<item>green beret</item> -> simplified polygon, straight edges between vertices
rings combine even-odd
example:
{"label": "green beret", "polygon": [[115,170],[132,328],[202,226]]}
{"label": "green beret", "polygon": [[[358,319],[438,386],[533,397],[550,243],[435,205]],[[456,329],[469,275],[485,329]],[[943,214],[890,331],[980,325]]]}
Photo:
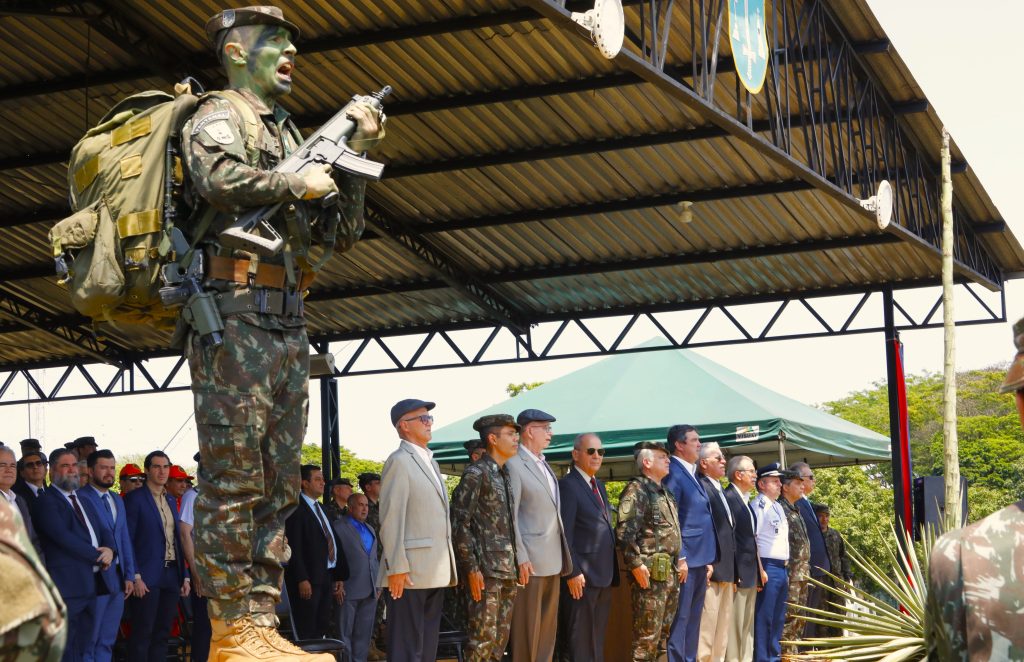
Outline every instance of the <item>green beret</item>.
{"label": "green beret", "polygon": [[284,27],[290,31],[294,41],[300,37],[300,31],[295,24],[285,20],[281,9],[274,6],[249,6],[243,8],[223,10],[209,19],[204,27],[210,43],[215,46],[217,45],[217,36],[221,31],[237,27],[251,25],[275,25]]}

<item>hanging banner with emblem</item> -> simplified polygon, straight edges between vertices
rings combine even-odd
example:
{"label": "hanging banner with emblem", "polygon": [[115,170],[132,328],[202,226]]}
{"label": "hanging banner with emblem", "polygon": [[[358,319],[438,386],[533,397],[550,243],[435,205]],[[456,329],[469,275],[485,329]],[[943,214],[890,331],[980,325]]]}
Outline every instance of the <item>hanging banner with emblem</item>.
{"label": "hanging banner with emblem", "polygon": [[760,93],[766,77],[768,58],[768,51],[766,31],[765,0],[729,0],[729,32],[734,61],[738,77],[745,88],[752,94]]}

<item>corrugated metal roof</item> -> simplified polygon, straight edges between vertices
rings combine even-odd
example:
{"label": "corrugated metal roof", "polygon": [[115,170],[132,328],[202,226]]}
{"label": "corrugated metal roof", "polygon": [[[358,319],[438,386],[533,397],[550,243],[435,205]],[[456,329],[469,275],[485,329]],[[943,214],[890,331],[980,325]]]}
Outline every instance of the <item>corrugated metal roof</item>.
{"label": "corrugated metal roof", "polygon": [[[384,180],[369,187],[369,205],[375,212],[410,228],[455,268],[526,310],[532,320],[579,313],[716,301],[831,288],[868,287],[938,278],[939,257],[919,244],[880,233],[871,218],[827,191],[812,188],[763,144],[709,129],[703,114],[656,85],[626,76],[620,62],[604,60],[578,35],[509,0],[387,0],[335,3],[307,0],[288,3],[286,13],[303,30],[295,89],[284,105],[304,123],[332,114],[351,94],[393,85],[388,137],[375,156],[390,164]],[[147,53],[163,53],[164,67],[188,61],[206,80],[221,84],[201,28],[220,3],[196,0],[174,3],[128,0],[123,2],[41,3],[37,13],[0,15],[0,36],[7,45],[0,57],[0,234],[0,292],[39,307],[57,320],[79,323],[54,277],[42,277],[51,261],[45,233],[66,206],[66,156],[79,136],[119,99],[142,89],[171,87]],[[306,301],[311,333],[336,337],[487,320],[490,314],[395,240],[370,233],[354,250],[330,260]],[[11,323],[0,325],[0,367],[76,357],[75,347]],[[896,105],[925,98],[894,49],[873,49],[859,57]],[[954,176],[960,214],[979,227],[1002,220],[972,169]],[[886,36],[862,0],[842,0],[828,5],[852,43],[872,43]],[[666,63],[676,72],[693,62],[689,3],[675,3]],[[979,236],[1001,271],[1024,272],[1024,249],[1006,228]],[[166,333],[146,328],[103,328],[110,340],[131,350],[156,351],[165,346]],[[934,145],[942,125],[931,108],[900,118],[909,139]],[[727,66],[718,72],[713,94],[718,108],[746,122],[745,109],[736,106],[735,76]],[[814,143],[794,128],[788,154],[807,163]],[[765,93],[751,98],[751,122],[768,118],[770,98]],[[627,1],[627,24],[640,32],[639,3]],[[694,199],[693,222],[683,223],[676,201]],[[796,78],[789,77],[783,89],[788,100],[797,100]],[[556,84],[577,85],[555,95],[543,91]],[[843,103],[824,89],[822,104]],[[726,38],[720,56],[730,56]]]}

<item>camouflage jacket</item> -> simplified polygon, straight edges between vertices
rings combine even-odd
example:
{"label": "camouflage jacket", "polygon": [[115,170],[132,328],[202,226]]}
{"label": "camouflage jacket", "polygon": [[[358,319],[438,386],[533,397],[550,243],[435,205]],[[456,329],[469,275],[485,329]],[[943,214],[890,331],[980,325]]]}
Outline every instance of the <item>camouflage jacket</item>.
{"label": "camouflage jacket", "polygon": [[454,551],[460,576],[479,571],[486,577],[501,579],[515,579],[518,575],[518,563],[515,550],[515,511],[507,468],[499,466],[490,455],[485,454],[482,458],[465,469],[459,484],[454,490],[451,501],[451,513]]}
{"label": "camouflage jacket", "polygon": [[790,554],[788,572],[790,582],[806,582],[810,575],[810,542],[803,518],[795,504],[791,504],[786,498],[780,497],[779,501],[786,515],[788,525]]}
{"label": "camouflage jacket", "polygon": [[825,531],[823,535],[832,573],[850,582],[852,575],[850,561],[845,548],[845,543],[840,533],[836,529],[830,528]]}
{"label": "camouflage jacket", "polygon": [[331,522],[339,519],[344,515],[348,515],[348,506],[339,506],[333,498],[330,498],[323,507],[326,515]]}
{"label": "camouflage jacket", "polygon": [[674,498],[669,490],[645,476],[641,475],[633,479],[621,493],[618,510],[618,522],[616,528],[616,539],[621,550],[626,567],[632,569],[644,564],[648,556],[662,551],[677,559],[681,549],[681,538],[678,515]]}
{"label": "camouflage jacket", "polygon": [[380,509],[379,502],[376,502],[368,498],[369,510],[366,522],[375,532],[379,534],[380,524]]}
{"label": "camouflage jacket", "polygon": [[56,662],[62,658],[67,636],[67,612],[64,602],[32,545],[17,507],[13,507],[5,498],[0,497],[0,575],[3,579],[3,599],[0,603],[0,662]]}
{"label": "camouflage jacket", "polygon": [[939,538],[930,556],[927,614],[929,637],[938,660],[1024,660],[1024,501],[1020,501],[966,527],[948,532]]}

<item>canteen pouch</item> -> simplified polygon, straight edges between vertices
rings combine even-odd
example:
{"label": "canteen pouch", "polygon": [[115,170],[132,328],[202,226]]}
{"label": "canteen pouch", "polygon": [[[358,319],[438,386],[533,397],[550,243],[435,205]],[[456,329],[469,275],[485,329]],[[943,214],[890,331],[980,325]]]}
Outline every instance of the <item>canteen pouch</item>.
{"label": "canteen pouch", "polygon": [[[49,239],[60,273],[62,263],[67,270],[62,282],[68,284],[73,307],[83,315],[101,320],[125,300],[125,281],[119,258],[117,230],[104,201],[98,200],[59,222],[49,231]],[[70,256],[70,262],[64,262]]]}
{"label": "canteen pouch", "polygon": [[668,581],[673,570],[672,565],[672,558],[668,553],[661,552],[651,555],[648,559],[651,580],[662,582]]}

